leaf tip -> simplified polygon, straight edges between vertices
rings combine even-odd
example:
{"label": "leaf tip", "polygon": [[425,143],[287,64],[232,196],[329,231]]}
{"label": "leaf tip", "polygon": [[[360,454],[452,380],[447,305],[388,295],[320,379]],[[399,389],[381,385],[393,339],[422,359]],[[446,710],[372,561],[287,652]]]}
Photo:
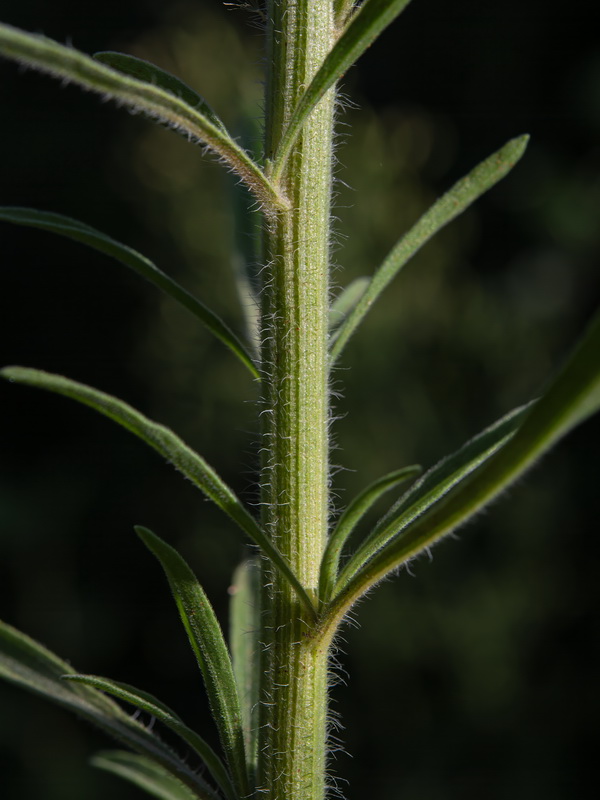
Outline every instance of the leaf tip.
{"label": "leaf tip", "polygon": [[531,138],[530,134],[526,133],[514,138],[507,143],[506,147],[507,155],[510,155],[513,165],[523,156]]}
{"label": "leaf tip", "polygon": [[11,382],[15,382],[17,380],[19,367],[12,366],[8,366],[0,369],[0,377]]}
{"label": "leaf tip", "polygon": [[136,525],[134,527],[135,532],[146,547],[164,566],[163,560],[166,552],[175,552],[171,546],[166,544],[161,538],[149,529],[144,526]]}
{"label": "leaf tip", "polygon": [[137,535],[142,541],[146,546],[150,547],[150,543],[158,537],[154,534],[147,528],[143,526],[139,525],[135,525],[134,530]]}

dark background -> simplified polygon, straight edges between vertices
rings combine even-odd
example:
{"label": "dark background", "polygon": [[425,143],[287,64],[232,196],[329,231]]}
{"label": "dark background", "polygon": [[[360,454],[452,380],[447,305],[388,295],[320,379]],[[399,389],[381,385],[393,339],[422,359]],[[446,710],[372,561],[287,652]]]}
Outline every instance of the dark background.
{"label": "dark background", "polygon": [[[335,488],[340,507],[369,480],[409,462],[432,463],[511,408],[535,396],[586,324],[600,297],[600,46],[592,6],[580,0],[551,9],[541,0],[508,0],[502,4],[416,0],[344,81],[345,95],[359,107],[341,114],[336,282],[372,271],[399,235],[440,192],[508,139],[525,131],[533,136],[528,153],[514,173],[419,255],[392,287],[349,346],[336,377],[336,415]],[[357,611],[358,626],[344,630],[334,705],[346,728],[338,734],[350,757],[337,753],[331,767],[345,796],[421,800],[587,797],[597,751],[598,591],[597,453],[600,425],[595,419],[578,430],[502,500],[453,541],[379,588]],[[0,386],[0,614],[84,671],[110,676],[155,693],[214,742],[200,680],[159,570],[132,533],[133,524],[144,524],[180,548],[193,565],[225,624],[229,575],[245,552],[236,531],[186,483],[127,433],[65,399],[5,384]],[[251,500],[255,468],[255,387],[225,350],[135,276],[107,259],[54,236],[1,224],[0,361],[54,370],[112,392],[182,433],[241,495]],[[145,253],[192,288],[239,330],[232,266],[231,180],[178,138],[89,95],[3,62],[0,66],[0,204],[38,207],[78,217]],[[86,50],[127,49],[183,74],[242,135],[257,112],[260,80],[259,32],[250,15],[207,0],[186,3],[2,0],[2,20]],[[134,799],[142,792],[88,766],[85,759],[110,742],[68,714],[7,685],[0,685],[0,772],[3,795],[11,800]]]}

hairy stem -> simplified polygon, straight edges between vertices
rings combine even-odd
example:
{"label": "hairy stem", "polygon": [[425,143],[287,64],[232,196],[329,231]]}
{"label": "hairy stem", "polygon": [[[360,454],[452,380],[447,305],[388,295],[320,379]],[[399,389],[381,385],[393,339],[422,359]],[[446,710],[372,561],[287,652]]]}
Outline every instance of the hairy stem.
{"label": "hairy stem", "polygon": [[[279,177],[279,190],[290,201],[290,209],[267,221],[264,234],[267,265],[263,314],[263,457],[262,494],[264,525],[310,594],[316,597],[320,563],[326,542],[328,507],[328,419],[327,352],[329,240],[334,93],[331,89],[312,112]],[[257,779],[259,788],[269,800],[322,800],[325,792],[325,759],[327,696],[327,648],[315,645],[311,634],[314,623],[286,582],[274,573],[265,575],[268,586],[262,632],[264,666]],[[269,7],[269,51],[265,145],[267,164],[274,155],[298,100],[334,42],[334,20],[331,0],[271,0]]]}

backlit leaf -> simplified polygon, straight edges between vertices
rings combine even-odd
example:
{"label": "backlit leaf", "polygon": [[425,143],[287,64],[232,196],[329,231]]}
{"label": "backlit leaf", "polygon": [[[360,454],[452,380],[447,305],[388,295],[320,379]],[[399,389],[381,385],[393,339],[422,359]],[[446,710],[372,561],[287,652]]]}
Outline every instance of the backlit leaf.
{"label": "backlit leaf", "polygon": [[43,36],[26,32],[5,24],[0,24],[0,55],[93,91],[135,112],[140,112],[186,136],[190,141],[203,144],[221,159],[246,183],[267,213],[274,213],[288,206],[258,165],[250,157],[213,118],[207,117],[200,108],[191,106],[185,100],[162,87],[116,70],[75,49]]}
{"label": "backlit leaf", "polygon": [[342,550],[350,536],[362,518],[377,501],[387,492],[408,480],[413,479],[421,473],[421,467],[414,465],[388,474],[380,478],[371,484],[356,497],[343,512],[329,538],[322,562],[321,567],[319,586],[319,596],[322,602],[330,601],[336,583],[339,561]]}
{"label": "backlit leaf", "polygon": [[[520,423],[515,431],[499,442],[499,446],[458,480],[446,485],[447,475],[442,480],[442,492],[433,489],[420,498],[418,484],[414,488],[418,506],[405,508],[410,498],[403,498],[397,508],[377,533],[388,542],[366,562],[356,561],[340,579],[338,593],[329,610],[329,624],[335,626],[355,601],[386,575],[477,515],[481,509],[530,469],[541,456],[573,428],[600,410],[600,314],[597,314],[583,338],[561,371],[540,399],[514,416],[505,419],[509,429],[513,422]],[[491,429],[501,434],[504,420]],[[358,570],[350,578],[353,568]],[[422,479],[429,484],[427,475]]]}
{"label": "backlit leaf", "polygon": [[137,525],[136,531],[144,543],[158,559],[166,575],[191,645],[201,670],[213,715],[236,789],[242,798],[249,794],[249,786],[240,705],[230,657],[220,626],[209,601],[191,569],[175,549],[171,547],[146,528]]}
{"label": "backlit leaf", "polygon": [[159,453],[195,485],[233,520],[265,554],[295,589],[301,602],[314,617],[314,605],[287,561],[265,533],[259,524],[230,488],[201,456],[187,445],[171,429],[150,420],[132,407],[119,399],[88,386],[58,375],[34,369],[19,367],[7,367],[0,370],[0,376],[8,380],[48,390],[76,400],[90,407],[116,422],[134,434]]}
{"label": "backlit leaf", "polygon": [[367,288],[350,314],[332,336],[331,359],[333,363],[339,356],[347,342],[376,300],[401,269],[419,250],[428,241],[446,225],[464,211],[478,198],[508,174],[524,153],[529,137],[525,135],[510,141],[502,148],[477,166],[465,177],[459,181],[430,208],[398,242],[390,252],[373,276]]}
{"label": "backlit leaf", "polygon": [[425,512],[501,448],[521,425],[531,407],[527,406],[514,410],[464,444],[458,451],[445,458],[425,473],[392,507],[378,523],[347,564],[340,576],[337,588],[342,588],[398,531],[403,524],[407,524]]}
{"label": "backlit leaf", "polygon": [[100,51],[93,54],[94,59],[118,71],[171,92],[175,96],[181,99],[192,108],[196,109],[216,127],[220,127],[226,134],[226,129],[223,123],[208,103],[197,93],[181,80],[167,71],[162,69],[148,61],[124,53],[112,51]]}

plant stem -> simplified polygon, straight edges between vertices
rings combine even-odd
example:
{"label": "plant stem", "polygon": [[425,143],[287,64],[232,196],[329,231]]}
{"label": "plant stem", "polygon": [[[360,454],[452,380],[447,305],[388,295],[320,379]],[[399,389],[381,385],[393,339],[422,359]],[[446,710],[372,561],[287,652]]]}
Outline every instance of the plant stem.
{"label": "plant stem", "polygon": [[[316,598],[320,563],[326,542],[328,509],[328,367],[327,350],[329,243],[334,94],[332,89],[312,112],[282,172],[278,188],[289,200],[291,209],[266,222],[264,236],[267,276],[263,301],[263,454],[262,493],[264,525],[310,594]],[[315,645],[311,635],[314,624],[287,582],[274,573],[265,575],[266,590],[262,634],[264,662],[257,776],[259,790],[270,800],[322,800],[325,792],[325,761],[327,698],[327,648]],[[268,163],[275,151],[296,103],[334,42],[332,0],[269,0],[268,71],[265,148]]]}

